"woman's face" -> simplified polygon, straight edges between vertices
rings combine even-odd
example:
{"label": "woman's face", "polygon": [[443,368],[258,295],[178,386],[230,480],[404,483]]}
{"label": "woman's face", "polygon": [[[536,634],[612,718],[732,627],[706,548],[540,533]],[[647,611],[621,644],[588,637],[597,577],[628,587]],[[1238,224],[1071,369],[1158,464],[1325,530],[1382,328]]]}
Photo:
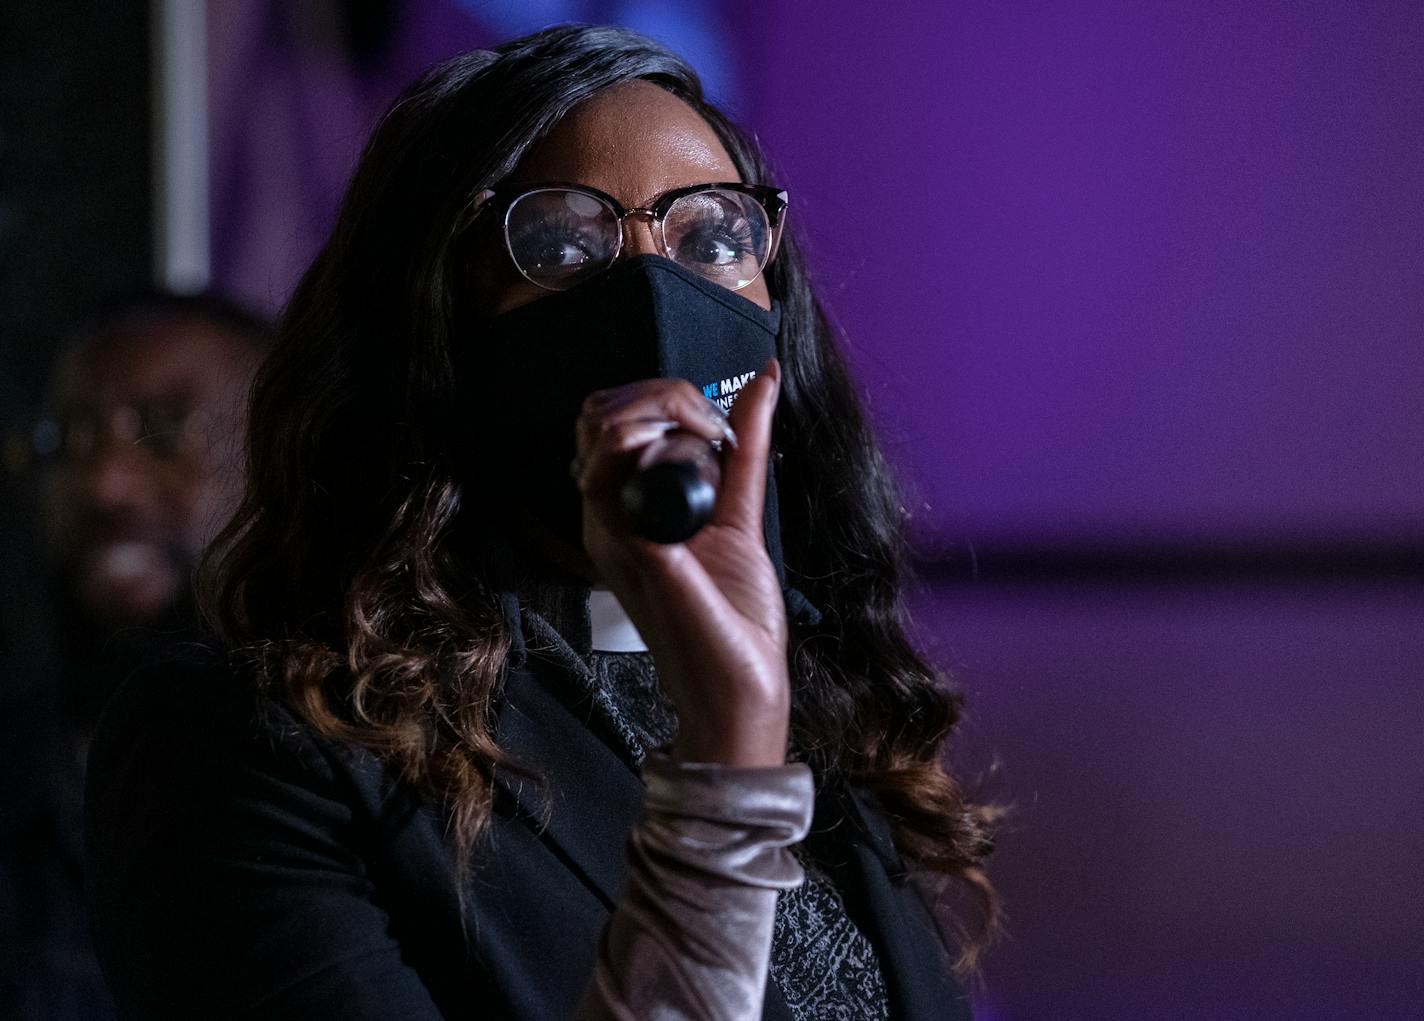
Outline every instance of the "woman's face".
{"label": "woman's face", "polygon": [[[732,160],[711,127],[686,103],[655,84],[638,81],[610,87],[577,106],[545,138],[531,148],[509,179],[512,184],[554,181],[587,185],[611,195],[627,208],[644,208],[660,193],[688,185],[742,180]],[[492,317],[550,294],[523,277],[514,266],[497,231],[488,231],[476,257],[475,287],[478,304]],[[634,216],[626,221],[622,255],[658,254],[648,217]],[[771,299],[763,275],[735,293],[767,309]]]}

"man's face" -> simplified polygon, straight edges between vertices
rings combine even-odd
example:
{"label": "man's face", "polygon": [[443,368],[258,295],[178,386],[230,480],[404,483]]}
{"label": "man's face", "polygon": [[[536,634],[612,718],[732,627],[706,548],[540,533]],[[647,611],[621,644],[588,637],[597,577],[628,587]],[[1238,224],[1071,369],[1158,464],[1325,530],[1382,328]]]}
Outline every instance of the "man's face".
{"label": "man's face", "polygon": [[244,397],[258,357],[251,345],[198,318],[160,314],[123,319],[70,353],[59,366],[53,397],[61,435],[59,458],[48,480],[46,527],[73,597],[96,623],[112,625],[150,621],[162,616],[188,588],[191,572],[205,545],[234,509],[240,490],[240,452]]}

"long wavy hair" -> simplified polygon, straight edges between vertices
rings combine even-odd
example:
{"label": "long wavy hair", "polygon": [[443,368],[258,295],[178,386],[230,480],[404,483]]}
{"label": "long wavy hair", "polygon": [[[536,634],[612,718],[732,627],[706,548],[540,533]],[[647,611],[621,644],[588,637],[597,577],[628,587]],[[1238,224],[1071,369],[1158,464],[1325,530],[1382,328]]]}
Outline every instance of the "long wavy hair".
{"label": "long wavy hair", "polygon": [[[456,58],[424,74],[387,112],[364,151],[331,236],[303,277],[283,317],[278,345],[257,376],[250,412],[248,490],[236,517],[215,544],[205,569],[208,616],[228,643],[259,660],[258,683],[322,733],[368,747],[398,776],[448,808],[462,874],[492,809],[494,772],[509,766],[491,735],[511,640],[495,579],[470,570],[462,548],[489,541],[487,507],[507,494],[482,492],[461,430],[452,350],[480,343],[478,317],[467,314],[469,262],[459,248],[472,196],[510,175],[529,147],[580,102],[609,86],[638,79],[654,82],[693,106],[719,135],[745,181],[773,180],[755,141],[706,100],[695,72],[680,58],[643,36],[617,28],[562,26]],[[960,700],[906,638],[901,600],[904,513],[807,274],[793,229],[769,269],[769,286],[784,308],[778,344],[784,382],[774,424],[774,443],[783,456],[778,479],[787,578],[823,612],[819,624],[794,629],[789,653],[793,690],[791,746],[824,784],[857,783],[877,795],[902,855],[924,876],[963,879],[979,903],[959,938],[961,969],[969,969],[997,921],[997,903],[983,870],[993,812],[972,802],[944,767],[944,745],[960,714]]]}

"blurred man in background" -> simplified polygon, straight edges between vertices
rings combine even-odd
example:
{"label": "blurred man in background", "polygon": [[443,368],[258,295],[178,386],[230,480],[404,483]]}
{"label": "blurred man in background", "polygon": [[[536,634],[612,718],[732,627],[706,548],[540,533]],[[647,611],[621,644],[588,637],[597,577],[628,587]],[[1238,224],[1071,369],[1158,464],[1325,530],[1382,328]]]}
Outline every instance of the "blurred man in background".
{"label": "blurred man in background", "polygon": [[[113,681],[114,656],[129,652],[145,653],[145,645],[192,626],[191,577],[207,542],[230,515],[241,492],[241,433],[247,387],[269,340],[266,328],[234,307],[212,297],[157,296],[129,303],[96,325],[59,360],[52,390],[53,416],[48,437],[54,458],[45,489],[45,524],[61,582],[69,653],[72,696],[90,703]],[[101,667],[101,677],[83,676],[93,665]]]}
{"label": "blurred man in background", "polygon": [[10,681],[0,721],[0,830],[0,1017],[105,1017],[111,1011],[87,938],[81,895],[81,805],[85,752],[98,712],[115,685],[145,661],[199,636],[192,591],[193,573],[205,546],[234,510],[242,485],[241,446],[247,388],[272,336],[267,325],[218,297],[157,294],[127,300],[90,319],[58,360],[50,388],[50,415],[35,431],[35,446],[44,463],[41,533],[51,560],[52,593],[30,597],[45,607],[46,652],[40,676]]}

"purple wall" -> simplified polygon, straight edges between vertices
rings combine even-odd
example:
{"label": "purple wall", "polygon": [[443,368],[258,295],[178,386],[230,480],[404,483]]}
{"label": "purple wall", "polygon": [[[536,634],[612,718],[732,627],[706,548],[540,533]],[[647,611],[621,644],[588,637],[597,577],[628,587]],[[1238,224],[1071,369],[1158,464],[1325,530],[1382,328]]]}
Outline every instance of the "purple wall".
{"label": "purple wall", "polygon": [[[1424,547],[1424,8],[1415,3],[858,3],[825,1],[758,5],[750,49],[747,115],[778,162],[820,279],[883,431],[919,498],[916,527],[933,544],[1240,544],[1388,542]],[[1018,807],[992,866],[1009,911],[1011,939],[989,958],[980,1015],[996,1021],[1056,1019],[1417,1017],[1424,1001],[1424,685],[1424,592],[1416,585],[1218,582],[1110,585],[1067,580],[1035,585],[938,585],[919,602],[918,622],[970,697],[963,759],[1003,762],[998,790]]]}
{"label": "purple wall", "polygon": [[1265,2],[956,4],[934,0],[878,5],[828,0],[758,5],[748,113],[781,166],[831,305],[849,334],[873,402],[923,495],[922,528],[941,539],[1218,537],[1424,536],[1424,150],[1424,8],[1416,3]]}
{"label": "purple wall", "polygon": [[970,716],[960,735],[963,763],[980,768],[997,757],[1002,773],[988,789],[1015,806],[992,861],[992,874],[1007,903],[1010,938],[988,957],[980,1015],[985,1021],[1243,1019],[1419,1018],[1424,997],[1424,692],[1424,590],[1410,586],[1056,586],[943,588],[921,601],[917,620],[966,690]]}

